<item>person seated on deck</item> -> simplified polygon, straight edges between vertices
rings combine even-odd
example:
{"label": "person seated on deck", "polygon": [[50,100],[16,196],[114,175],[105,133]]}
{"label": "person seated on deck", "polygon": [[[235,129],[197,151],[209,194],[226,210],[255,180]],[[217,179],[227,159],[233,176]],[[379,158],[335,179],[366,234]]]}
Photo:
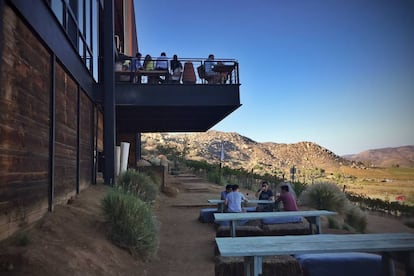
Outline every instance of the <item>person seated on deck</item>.
{"label": "person seated on deck", "polygon": [[[153,71],[155,66],[154,62],[149,54],[148,53],[145,57],[143,65],[143,69],[146,71]],[[147,79],[148,79],[147,83],[152,84],[156,83],[157,78],[151,77],[153,76],[148,76]]]}
{"label": "person seated on deck", "polygon": [[281,193],[279,194],[277,194],[276,199],[277,202],[282,202],[284,211],[298,211],[298,208],[296,202],[296,198],[292,192],[290,191],[292,190],[289,184],[288,183],[284,183],[280,188],[281,189]]}
{"label": "person seated on deck", "polygon": [[181,77],[183,71],[183,67],[181,63],[178,59],[177,55],[174,55],[172,60],[170,62],[171,73],[170,80],[173,83],[180,83]]}
{"label": "person seated on deck", "polygon": [[[263,181],[261,187],[256,193],[256,197],[260,200],[274,200],[274,196],[272,191],[269,187],[269,183],[267,181]],[[259,203],[256,209],[257,211],[261,212],[263,211],[268,212],[272,212],[274,204],[272,203]]]}
{"label": "person seated on deck", "polygon": [[226,208],[227,206],[227,212],[231,212],[235,213],[238,212],[242,212],[242,207],[241,205],[243,201],[247,202],[247,198],[240,192],[239,191],[239,187],[236,183],[235,185],[232,185],[232,192],[231,192],[226,195],[225,204]]}
{"label": "person seated on deck", "polygon": [[220,73],[213,71],[213,69],[216,64],[216,63],[214,60],[214,55],[212,54],[210,54],[207,59],[204,63],[204,76],[205,80],[209,83],[220,83],[221,76]]}
{"label": "person seated on deck", "polygon": [[[168,71],[168,59],[165,52],[162,52],[160,55],[160,57],[158,57],[155,63],[155,70],[160,71]],[[167,76],[163,79],[160,77],[157,78],[158,83],[162,83],[166,81],[168,81],[168,76]]]}

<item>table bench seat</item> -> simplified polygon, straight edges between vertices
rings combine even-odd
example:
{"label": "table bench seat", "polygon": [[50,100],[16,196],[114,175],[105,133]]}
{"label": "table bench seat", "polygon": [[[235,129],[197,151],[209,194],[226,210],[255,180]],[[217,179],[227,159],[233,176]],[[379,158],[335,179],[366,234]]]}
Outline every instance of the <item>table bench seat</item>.
{"label": "table bench seat", "polygon": [[[302,272],[301,267],[299,263],[294,257],[287,255],[281,256],[271,256],[263,258],[263,276],[302,276]],[[245,275],[244,258],[242,257],[224,257],[218,256],[215,260],[215,276],[236,276]]]}
{"label": "table bench seat", "polygon": [[381,256],[376,254],[357,252],[345,252],[343,253],[331,253],[309,254],[303,254],[295,255],[303,270],[304,276],[329,276],[333,275],[338,276],[363,276],[377,276],[382,275],[382,263]]}
{"label": "table bench seat", "polygon": [[214,221],[214,213],[218,212],[218,209],[216,208],[203,208],[205,209],[201,209],[199,215],[199,221],[205,223],[213,223]]}

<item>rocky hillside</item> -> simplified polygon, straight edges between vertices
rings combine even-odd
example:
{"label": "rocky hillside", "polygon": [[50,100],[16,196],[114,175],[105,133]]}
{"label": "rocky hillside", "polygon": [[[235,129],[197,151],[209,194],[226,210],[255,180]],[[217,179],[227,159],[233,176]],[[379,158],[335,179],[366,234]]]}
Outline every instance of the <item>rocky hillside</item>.
{"label": "rocky hillside", "polygon": [[175,149],[182,154],[188,159],[199,160],[205,160],[210,163],[217,163],[220,161],[222,142],[224,150],[224,165],[233,168],[242,168],[248,170],[255,168],[269,173],[288,172],[292,166],[302,170],[324,169],[326,171],[335,171],[340,165],[352,166],[356,166],[357,163],[343,158],[324,148],[312,142],[303,142],[292,144],[266,143],[259,143],[236,133],[232,133],[213,131],[200,133],[180,134],[154,133],[142,135],[143,151],[144,156],[153,153],[158,144]]}
{"label": "rocky hillside", "polygon": [[355,161],[362,162],[369,166],[384,167],[414,167],[414,146],[413,145],[409,146],[405,146],[392,148],[387,148],[368,150],[357,154],[344,156],[344,158]]}

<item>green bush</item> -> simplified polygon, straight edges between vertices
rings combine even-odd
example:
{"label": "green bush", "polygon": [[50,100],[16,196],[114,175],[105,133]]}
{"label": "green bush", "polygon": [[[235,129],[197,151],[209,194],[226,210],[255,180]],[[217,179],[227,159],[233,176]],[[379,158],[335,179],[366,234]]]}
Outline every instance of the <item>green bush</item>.
{"label": "green bush", "polygon": [[345,195],[335,184],[327,182],[323,182],[310,185],[303,191],[299,199],[301,204],[317,209],[323,209],[332,211],[343,212],[345,209],[348,201]]}
{"label": "green bush", "polygon": [[331,217],[326,218],[328,219],[328,227],[331,229],[340,229],[340,223],[336,220],[338,219]]}
{"label": "green bush", "polygon": [[117,180],[116,187],[127,193],[130,193],[137,197],[146,202],[151,202],[155,200],[158,194],[159,187],[149,175],[145,173],[141,173],[133,169],[130,169],[122,173],[121,173]]}
{"label": "green bush", "polygon": [[350,204],[349,205],[345,212],[345,217],[344,221],[351,226],[357,231],[363,234],[366,230],[367,224],[367,217],[365,213],[357,206]]}
{"label": "green bush", "polygon": [[131,194],[127,194],[120,190],[115,189],[111,189],[104,198],[102,202],[102,207],[107,218],[110,224],[110,231],[109,236],[112,241],[120,247],[128,249],[132,255],[147,258],[154,256],[158,248],[156,225],[149,205],[138,198]]}

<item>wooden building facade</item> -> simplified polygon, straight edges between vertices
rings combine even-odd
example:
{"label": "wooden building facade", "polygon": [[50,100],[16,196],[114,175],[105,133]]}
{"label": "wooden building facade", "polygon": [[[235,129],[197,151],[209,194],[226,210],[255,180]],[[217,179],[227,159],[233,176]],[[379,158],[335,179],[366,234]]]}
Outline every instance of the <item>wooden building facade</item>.
{"label": "wooden building facade", "polygon": [[[54,51],[52,42],[43,40],[42,36],[24,15],[27,10],[19,10],[20,4],[27,5],[28,1],[14,1],[0,1],[1,62],[0,69],[1,88],[0,93],[0,239],[6,238],[22,227],[40,218],[56,204],[64,202],[97,180],[97,165],[96,152],[103,152],[103,111],[91,97],[93,93],[92,85],[82,84],[74,73],[74,68],[67,64],[68,57],[61,57]],[[37,1],[43,10],[38,16],[47,11],[49,20],[56,21],[50,7],[50,1]],[[60,32],[60,25],[56,22],[54,26],[46,26]],[[86,75],[87,83],[94,83],[92,74]],[[70,46],[70,41],[61,41],[62,45]],[[83,62],[79,57],[78,66]]]}

